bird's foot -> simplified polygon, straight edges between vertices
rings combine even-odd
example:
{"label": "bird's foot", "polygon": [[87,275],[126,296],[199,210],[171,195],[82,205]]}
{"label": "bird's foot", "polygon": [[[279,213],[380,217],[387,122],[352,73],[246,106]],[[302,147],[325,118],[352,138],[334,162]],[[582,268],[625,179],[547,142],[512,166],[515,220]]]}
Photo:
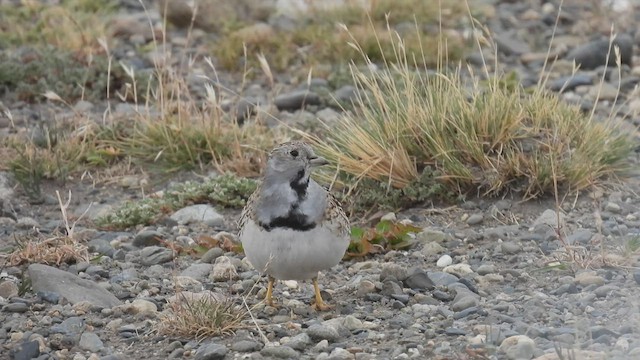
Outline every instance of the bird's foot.
{"label": "bird's foot", "polygon": [[317,311],[329,311],[333,309],[334,307],[324,303],[325,302],[314,302],[312,305],[313,308]]}

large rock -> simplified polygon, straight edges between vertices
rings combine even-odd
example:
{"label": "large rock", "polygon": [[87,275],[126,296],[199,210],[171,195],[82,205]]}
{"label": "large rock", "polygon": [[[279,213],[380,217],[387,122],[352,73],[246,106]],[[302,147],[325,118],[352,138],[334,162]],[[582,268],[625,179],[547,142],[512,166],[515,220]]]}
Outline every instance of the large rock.
{"label": "large rock", "polygon": [[95,306],[103,308],[109,308],[121,304],[120,300],[108,291],[91,281],[83,279],[73,274],[50,266],[39,264],[31,264],[28,269],[29,275],[34,292],[52,292],[58,294],[73,304],[83,301],[87,301]]}
{"label": "large rock", "polygon": [[567,60],[575,60],[576,64],[580,65],[581,69],[594,69],[600,66],[607,64],[612,67],[616,67],[616,54],[613,47],[618,46],[620,50],[620,59],[622,64],[632,66],[633,40],[629,35],[623,34],[617,36],[612,45],[610,50],[610,39],[595,40],[577,47],[567,54]]}

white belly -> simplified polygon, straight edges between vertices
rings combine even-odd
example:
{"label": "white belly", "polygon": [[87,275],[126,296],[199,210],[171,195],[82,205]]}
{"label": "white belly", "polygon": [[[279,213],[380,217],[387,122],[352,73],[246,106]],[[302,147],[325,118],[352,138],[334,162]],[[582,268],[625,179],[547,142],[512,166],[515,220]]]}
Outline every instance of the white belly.
{"label": "white belly", "polygon": [[285,228],[275,228],[268,232],[257,226],[251,219],[245,225],[240,239],[247,257],[256,270],[261,273],[265,273],[281,280],[303,280],[315,277],[319,271],[326,270],[338,264],[344,255],[349,243],[348,235],[339,237],[335,235],[326,227],[317,227],[307,231],[301,232]]}

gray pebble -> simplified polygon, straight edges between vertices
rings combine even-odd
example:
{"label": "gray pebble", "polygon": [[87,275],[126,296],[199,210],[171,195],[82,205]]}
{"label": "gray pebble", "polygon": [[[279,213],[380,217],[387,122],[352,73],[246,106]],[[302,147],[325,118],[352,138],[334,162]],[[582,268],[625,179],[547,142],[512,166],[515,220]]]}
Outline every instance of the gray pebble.
{"label": "gray pebble", "polygon": [[436,286],[447,286],[454,283],[457,283],[459,279],[454,275],[448,273],[442,272],[431,272],[427,273],[429,278],[433,283]]}
{"label": "gray pebble", "polygon": [[150,246],[155,246],[160,245],[162,240],[164,239],[164,235],[158,231],[148,230],[143,230],[136,234],[132,242],[133,245],[140,248]]}
{"label": "gray pebble", "polygon": [[496,268],[495,265],[491,264],[483,264],[479,266],[476,271],[479,275],[484,275],[491,274],[496,272]]}
{"label": "gray pebble", "polygon": [[224,255],[224,251],[220,248],[218,247],[214,247],[210,249],[200,258],[203,263],[207,263],[211,264],[214,263],[217,258],[223,255]]}
{"label": "gray pebble", "polygon": [[[616,55],[614,51],[609,51],[610,43],[609,39],[595,40],[579,46],[570,51],[566,57],[569,60],[575,60],[576,64],[582,69],[594,69],[607,63],[611,66],[615,66],[616,62]],[[620,48],[620,57],[621,63],[631,66],[632,62],[633,44],[633,40],[628,34],[619,34],[612,43]]]}
{"label": "gray pebble", "polygon": [[6,305],[2,308],[4,312],[19,313],[23,313],[29,310],[29,306],[26,304],[21,302],[17,302],[15,303],[11,303]]}
{"label": "gray pebble", "polygon": [[263,344],[260,343],[252,340],[242,340],[235,342],[231,345],[231,349],[234,351],[241,352],[254,352],[259,351],[263,348]]}
{"label": "gray pebble", "polygon": [[37,358],[40,354],[39,345],[38,341],[29,341],[21,343],[17,348],[12,350],[12,360],[31,360]]}
{"label": "gray pebble", "polygon": [[92,352],[97,352],[104,348],[104,345],[100,338],[93,332],[83,332],[80,338],[79,347],[85,350]]}
{"label": "gray pebble", "polygon": [[466,221],[467,224],[470,225],[476,225],[482,223],[482,222],[484,218],[482,214],[478,213],[477,213],[469,216],[469,217]]}
{"label": "gray pebble", "polygon": [[572,244],[588,244],[594,234],[592,230],[586,229],[578,229],[570,235],[566,237],[566,239],[567,243]]}
{"label": "gray pebble", "polygon": [[474,296],[469,295],[467,296],[463,295],[461,296],[456,296],[451,306],[451,309],[456,312],[459,312],[478,305],[478,299]]}
{"label": "gray pebble", "polygon": [[223,345],[215,343],[207,343],[209,344],[204,344],[199,347],[195,354],[194,359],[199,360],[221,360],[225,359],[226,355],[228,352],[228,348]]}
{"label": "gray pebble", "polygon": [[292,349],[298,350],[299,351],[303,351],[311,344],[311,340],[310,336],[306,333],[301,333],[297,335],[292,337],[287,341],[282,345],[284,345]]}
{"label": "gray pebble", "polygon": [[321,101],[320,96],[316,93],[312,91],[304,90],[297,90],[279,95],[274,99],[274,103],[278,110],[283,111],[292,111],[301,109],[305,106],[314,105],[320,105]]}
{"label": "gray pebble", "polygon": [[420,269],[415,269],[406,279],[404,282],[405,285],[410,288],[416,290],[429,290],[435,287],[434,283],[429,276],[424,270]]}
{"label": "gray pebble", "polygon": [[340,336],[338,332],[335,328],[326,325],[320,324],[316,324],[309,327],[306,332],[310,337],[312,339],[317,341],[320,340],[327,340],[331,342],[334,342],[340,339]]}
{"label": "gray pebble", "polygon": [[292,348],[288,346],[269,346],[265,347],[260,351],[260,355],[264,356],[269,357],[284,359],[297,359],[301,355],[297,351]]}
{"label": "gray pebble", "polygon": [[141,263],[147,266],[151,265],[155,265],[165,263],[173,260],[174,252],[170,249],[158,246],[149,246],[144,248],[140,251]]}

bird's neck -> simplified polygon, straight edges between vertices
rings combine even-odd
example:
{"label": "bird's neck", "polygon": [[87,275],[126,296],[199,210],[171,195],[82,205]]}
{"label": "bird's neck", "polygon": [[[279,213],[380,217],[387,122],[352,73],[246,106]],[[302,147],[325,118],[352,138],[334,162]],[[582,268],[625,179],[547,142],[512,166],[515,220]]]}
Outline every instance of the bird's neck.
{"label": "bird's neck", "polygon": [[299,230],[309,229],[315,226],[312,221],[303,210],[303,204],[308,200],[310,180],[308,174],[301,170],[289,183],[281,181],[277,182],[271,177],[265,175],[260,202],[257,212],[258,220],[262,226],[268,229],[275,227],[284,227]]}

